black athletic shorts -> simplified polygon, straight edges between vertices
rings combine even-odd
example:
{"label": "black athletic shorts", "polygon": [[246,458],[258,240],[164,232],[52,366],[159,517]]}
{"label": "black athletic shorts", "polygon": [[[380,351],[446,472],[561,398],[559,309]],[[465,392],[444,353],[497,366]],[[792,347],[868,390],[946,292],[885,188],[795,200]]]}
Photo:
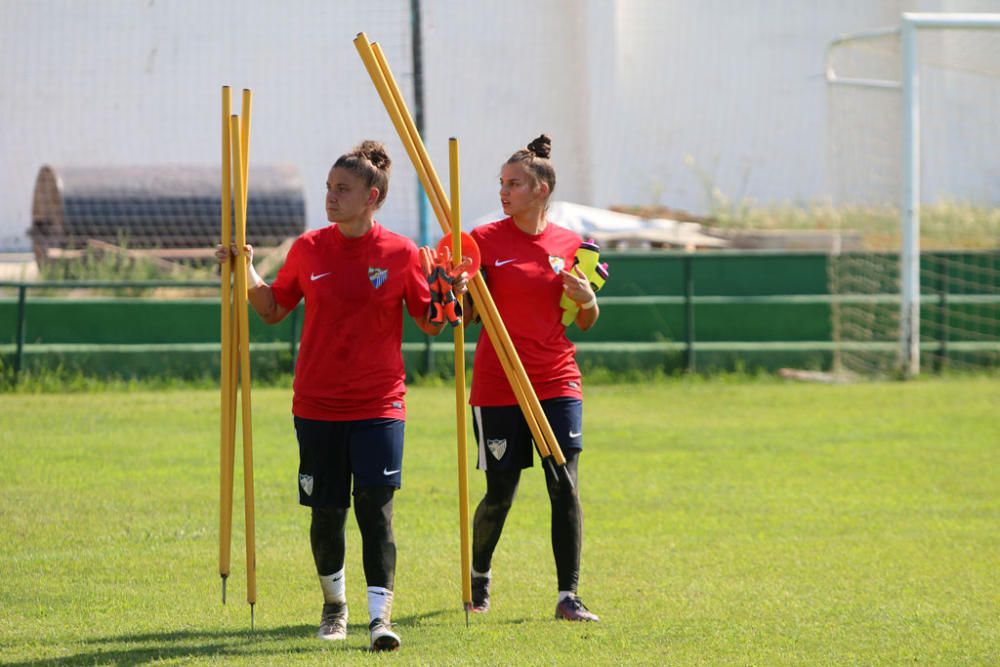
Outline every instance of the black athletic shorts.
{"label": "black athletic shorts", "polygon": [[359,487],[388,486],[400,489],[404,434],[404,420],[383,418],[340,422],[312,420],[294,416],[294,421],[300,456],[298,479],[300,504],[311,507],[350,507],[352,476],[355,489]]}
{"label": "black athletic shorts", "polygon": [[[473,406],[473,424],[478,447],[477,469],[496,471],[514,470],[532,467],[534,443],[530,430],[519,406]],[[558,443],[564,453],[568,450],[583,450],[582,426],[582,400],[574,398],[554,398],[539,401]]]}

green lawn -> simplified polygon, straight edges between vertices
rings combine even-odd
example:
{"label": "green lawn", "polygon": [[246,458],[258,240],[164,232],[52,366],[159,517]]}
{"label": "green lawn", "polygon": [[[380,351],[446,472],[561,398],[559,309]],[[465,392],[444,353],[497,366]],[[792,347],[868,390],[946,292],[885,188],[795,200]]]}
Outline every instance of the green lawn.
{"label": "green lawn", "polygon": [[[580,626],[552,620],[556,588],[549,538],[547,501],[538,467],[526,475],[494,562],[493,610],[465,627],[459,583],[453,389],[449,387],[411,389],[403,491],[397,496],[395,528],[399,552],[394,618],[404,643],[397,655],[369,655],[359,537],[352,518],[348,530],[348,592],[352,615],[348,642],[330,645],[312,638],[322,604],[308,548],[308,512],[296,504],[296,454],[286,389],[261,389],[254,393],[258,603],[253,633],[245,598],[241,482],[237,476],[236,518],[228,606],[221,605],[218,569],[218,397],[214,391],[182,390],[0,396],[0,664],[252,663],[257,664],[475,664],[938,665],[999,664],[1000,655],[1000,380],[951,379],[824,387],[771,381],[675,380],[650,384],[589,387],[581,484],[586,520],[581,596],[603,622]],[[483,491],[481,474],[471,471],[473,503]]]}

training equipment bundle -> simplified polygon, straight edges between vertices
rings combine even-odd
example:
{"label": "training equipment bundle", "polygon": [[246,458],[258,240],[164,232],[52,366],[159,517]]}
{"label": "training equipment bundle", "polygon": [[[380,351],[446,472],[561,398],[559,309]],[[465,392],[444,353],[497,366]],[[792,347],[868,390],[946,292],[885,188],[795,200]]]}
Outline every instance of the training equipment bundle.
{"label": "training equipment bundle", "polygon": [[[221,266],[220,475],[220,537],[219,570],[222,581],[222,602],[226,603],[226,585],[230,570],[230,553],[232,525],[233,482],[235,458],[235,419],[237,390],[241,388],[247,583],[247,598],[251,612],[251,629],[254,623],[254,607],[256,600],[254,498],[251,405],[250,344],[247,306],[248,270],[245,253],[251,90],[243,89],[241,115],[230,115],[231,97],[229,86],[222,88],[222,176],[221,199],[221,245],[228,249],[234,241],[239,253],[237,259],[228,256]],[[232,217],[235,211],[235,231]]]}

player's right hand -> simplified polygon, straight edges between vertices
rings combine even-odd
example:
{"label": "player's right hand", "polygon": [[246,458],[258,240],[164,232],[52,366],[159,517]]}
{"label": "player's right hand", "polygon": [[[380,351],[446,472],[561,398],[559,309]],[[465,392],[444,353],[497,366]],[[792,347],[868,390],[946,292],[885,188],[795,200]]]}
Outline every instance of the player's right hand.
{"label": "player's right hand", "polygon": [[[239,254],[236,244],[231,244],[228,250],[223,244],[217,245],[214,253],[218,263],[222,264],[231,257],[236,258]],[[249,244],[244,245],[244,253],[247,258],[247,262],[251,264],[253,257],[253,247]]]}

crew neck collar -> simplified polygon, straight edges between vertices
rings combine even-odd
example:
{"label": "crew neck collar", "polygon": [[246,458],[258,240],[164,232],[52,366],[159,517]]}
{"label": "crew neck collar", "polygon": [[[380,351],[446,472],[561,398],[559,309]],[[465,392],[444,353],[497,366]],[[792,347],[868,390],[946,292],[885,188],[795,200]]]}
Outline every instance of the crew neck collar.
{"label": "crew neck collar", "polygon": [[333,224],[333,233],[334,237],[339,244],[346,246],[356,246],[364,244],[378,237],[381,231],[381,226],[377,221],[373,221],[373,227],[364,234],[358,237],[348,237],[343,234],[338,224]]}
{"label": "crew neck collar", "polygon": [[548,234],[553,224],[552,221],[547,218],[545,220],[546,224],[544,229],[540,232],[536,234],[532,234],[524,231],[517,225],[512,216],[508,216],[506,220],[511,228],[519,234],[531,239],[539,239]]}

